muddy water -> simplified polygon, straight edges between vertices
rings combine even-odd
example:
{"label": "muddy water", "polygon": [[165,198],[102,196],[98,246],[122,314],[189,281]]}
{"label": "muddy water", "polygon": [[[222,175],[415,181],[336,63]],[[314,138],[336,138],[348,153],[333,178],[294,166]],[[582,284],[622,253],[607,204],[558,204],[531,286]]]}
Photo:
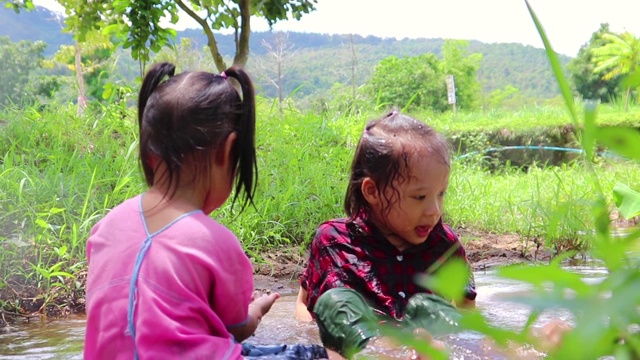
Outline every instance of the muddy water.
{"label": "muddy water", "polygon": [[[68,318],[47,323],[37,321],[31,324],[15,325],[9,329],[0,329],[0,359],[81,359],[84,334],[85,321],[83,317]],[[516,295],[521,296],[530,292],[530,288],[524,284],[497,277],[494,271],[483,271],[475,274],[479,294],[476,303],[489,322],[503,328],[520,329],[528,318],[528,307],[510,302],[508,297]],[[319,343],[317,328],[313,323],[302,323],[294,320],[295,294],[289,289],[279,289],[283,295],[272,308],[270,313],[264,318],[260,327],[254,336],[247,341],[255,344],[310,343]],[[451,359],[507,359],[507,356],[494,350],[479,334],[468,332],[442,338],[451,351]],[[592,266],[570,268],[583,276],[586,282],[597,282],[602,280],[607,273],[604,269]],[[571,322],[570,314],[565,311],[555,311],[542,314],[541,318],[534,325],[538,326],[551,319],[564,319]],[[538,359],[544,355],[529,348],[516,348],[509,357]]]}

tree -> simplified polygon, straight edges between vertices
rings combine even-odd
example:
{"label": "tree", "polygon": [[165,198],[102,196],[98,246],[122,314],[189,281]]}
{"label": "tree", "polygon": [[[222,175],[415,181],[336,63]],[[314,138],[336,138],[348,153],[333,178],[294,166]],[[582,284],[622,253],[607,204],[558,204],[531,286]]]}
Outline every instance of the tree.
{"label": "tree", "polygon": [[[93,2],[84,0],[57,0],[58,3],[64,7],[67,15],[64,30],[72,34],[74,39],[74,47],[62,46],[55,60],[68,63],[69,52],[73,53],[73,63],[70,67],[76,74],[77,89],[78,93],[77,99],[78,113],[84,112],[87,98],[85,77],[83,61],[84,56],[83,52],[87,52],[91,57],[98,53],[102,53],[103,58],[105,51],[109,56],[113,51],[114,47],[109,36],[99,31],[102,23],[102,19],[99,15],[92,11],[95,5]],[[29,11],[35,9],[32,0],[13,0],[11,1],[3,0],[6,6],[13,8],[17,13],[22,9]]]}
{"label": "tree", "polygon": [[476,78],[476,73],[479,68],[482,58],[481,54],[467,54],[466,49],[468,45],[467,41],[447,40],[442,47],[443,61],[431,53],[428,53],[413,57],[398,58],[394,56],[383,59],[376,67],[368,84],[370,94],[378,99],[378,103],[402,107],[409,106],[443,112],[449,109],[445,79],[446,75],[454,75],[459,103],[466,108],[472,108],[480,105],[480,85]]}
{"label": "tree", "polygon": [[259,68],[261,72],[276,89],[277,91],[280,116],[282,117],[283,103],[284,99],[283,88],[283,80],[286,70],[285,68],[288,60],[295,54],[293,50],[293,45],[289,40],[289,34],[284,32],[276,32],[273,37],[272,43],[263,39],[262,44],[267,51],[267,61],[259,62]]}
{"label": "tree", "polygon": [[[287,20],[290,16],[297,20],[314,10],[317,0],[178,0],[173,1],[161,0],[97,0],[93,1],[81,0],[60,1],[66,9],[68,17],[67,26],[71,29],[78,29],[81,41],[88,30],[101,28],[114,33],[123,40],[122,47],[131,49],[134,59],[139,60],[142,72],[146,63],[150,58],[151,52],[159,52],[162,47],[169,44],[176,34],[175,30],[160,25],[161,19],[168,18],[173,25],[178,22],[181,10],[196,21],[202,28],[208,40],[208,47],[218,70],[222,71],[228,67],[218,49],[217,42],[213,31],[228,29],[234,30],[236,50],[232,64],[245,65],[249,57],[250,19],[253,16],[264,18],[270,26],[281,20]],[[26,8],[33,8],[32,0],[3,0],[6,5],[15,9]]]}
{"label": "tree", "polygon": [[608,23],[600,24],[600,28],[592,34],[590,41],[581,47],[576,57],[567,64],[567,69],[575,91],[584,99],[598,100],[602,102],[610,102],[615,96],[620,80],[618,77],[611,79],[605,80],[598,74],[594,72],[595,65],[592,59],[593,58],[592,49],[600,47],[606,43],[602,36],[610,32]]}
{"label": "tree", "polygon": [[456,94],[456,102],[458,106],[462,108],[471,109],[479,107],[481,103],[481,86],[477,78],[476,74],[480,67],[483,56],[479,53],[468,54],[467,49],[469,45],[469,41],[459,40],[453,40],[447,39],[443,45],[442,50],[444,71],[445,75],[453,75],[455,80]]}
{"label": "tree", "polygon": [[36,69],[40,68],[43,58],[43,54],[46,44],[42,42],[21,41],[16,43],[12,42],[8,37],[2,36],[0,39],[0,62],[2,66],[0,73],[0,105],[5,105],[31,100],[36,94],[28,93],[30,78],[30,74]]}
{"label": "tree", "polygon": [[[602,35],[603,39],[607,42],[599,47],[592,49],[593,56],[592,61],[595,65],[594,72],[600,74],[603,80],[609,80],[618,77],[634,77],[636,72],[640,67],[640,40],[630,33],[626,32],[619,35],[611,33],[606,33]],[[625,93],[625,111],[628,111],[628,103],[631,90],[631,83],[627,81]]]}
{"label": "tree", "polygon": [[378,99],[377,106],[386,106],[403,107],[410,106],[442,112],[448,109],[444,77],[440,60],[433,54],[428,53],[413,57],[399,58],[395,56],[391,56],[384,59],[376,66],[368,84],[369,92],[373,97]]}

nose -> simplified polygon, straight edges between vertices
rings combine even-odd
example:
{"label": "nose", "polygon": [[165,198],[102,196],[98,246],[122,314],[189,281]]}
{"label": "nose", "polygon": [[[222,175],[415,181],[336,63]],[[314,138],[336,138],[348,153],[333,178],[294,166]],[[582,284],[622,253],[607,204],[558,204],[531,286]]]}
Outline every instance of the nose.
{"label": "nose", "polygon": [[426,205],[424,210],[424,214],[429,217],[439,217],[441,214],[442,202],[438,199],[436,198],[426,202]]}

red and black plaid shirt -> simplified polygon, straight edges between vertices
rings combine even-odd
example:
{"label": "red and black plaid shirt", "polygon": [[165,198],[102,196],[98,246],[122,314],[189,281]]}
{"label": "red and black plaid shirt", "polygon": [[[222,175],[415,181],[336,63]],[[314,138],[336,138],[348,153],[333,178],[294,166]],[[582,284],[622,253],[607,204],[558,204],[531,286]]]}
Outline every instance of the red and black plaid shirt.
{"label": "red and black plaid shirt", "polygon": [[[417,293],[430,291],[417,285],[414,281],[415,275],[425,273],[435,262],[444,262],[447,254],[451,248],[455,248],[451,256],[459,257],[468,262],[464,249],[452,229],[440,221],[423,244],[400,251],[388,241],[376,227],[362,219],[358,218],[354,220],[346,219],[330,220],[320,225],[313,239],[308,264],[301,277],[301,286],[309,292],[308,309],[312,312],[318,297],[331,288],[342,287],[352,288],[366,298],[374,308],[397,319],[402,317],[409,298]],[[472,273],[465,293],[468,299],[474,300],[476,296],[475,284]]]}

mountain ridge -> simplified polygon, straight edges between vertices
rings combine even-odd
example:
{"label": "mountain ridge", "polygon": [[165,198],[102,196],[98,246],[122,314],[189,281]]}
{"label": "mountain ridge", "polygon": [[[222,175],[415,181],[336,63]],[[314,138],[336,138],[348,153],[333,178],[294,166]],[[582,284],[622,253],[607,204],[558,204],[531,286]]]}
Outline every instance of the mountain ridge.
{"label": "mountain ridge", "polygon": [[[344,75],[346,66],[335,61],[341,57],[344,65],[349,62],[348,55],[350,45],[356,50],[359,63],[357,85],[363,84],[373,71],[378,62],[388,56],[415,56],[428,51],[439,56],[445,40],[440,38],[401,39],[370,36],[289,32],[287,38],[299,59],[290,64],[283,86],[285,93],[291,93],[302,86],[301,95],[312,95],[320,91],[327,91],[336,83],[350,83],[352,79]],[[524,96],[536,98],[551,98],[557,96],[559,92],[544,50],[528,45],[513,43],[484,43],[474,40],[468,40],[468,53],[482,53],[483,59],[478,75],[485,94],[510,85],[520,90]],[[16,13],[10,9],[0,10],[0,36],[8,36],[14,42],[25,40],[47,42],[45,56],[49,57],[63,44],[73,44],[72,35],[63,32],[64,25],[59,14],[42,7],[36,7],[35,11]],[[247,67],[255,66],[269,54],[263,45],[273,40],[274,34],[270,32],[252,32],[250,43],[251,54]],[[231,58],[236,50],[232,35],[215,34],[219,50],[223,56]],[[187,29],[179,32],[174,43],[179,43],[182,38],[189,38],[201,47],[208,42],[201,29]],[[262,81],[262,86],[269,96],[273,96],[275,89],[269,89],[268,81]],[[564,66],[572,58],[558,53],[561,62]]]}

